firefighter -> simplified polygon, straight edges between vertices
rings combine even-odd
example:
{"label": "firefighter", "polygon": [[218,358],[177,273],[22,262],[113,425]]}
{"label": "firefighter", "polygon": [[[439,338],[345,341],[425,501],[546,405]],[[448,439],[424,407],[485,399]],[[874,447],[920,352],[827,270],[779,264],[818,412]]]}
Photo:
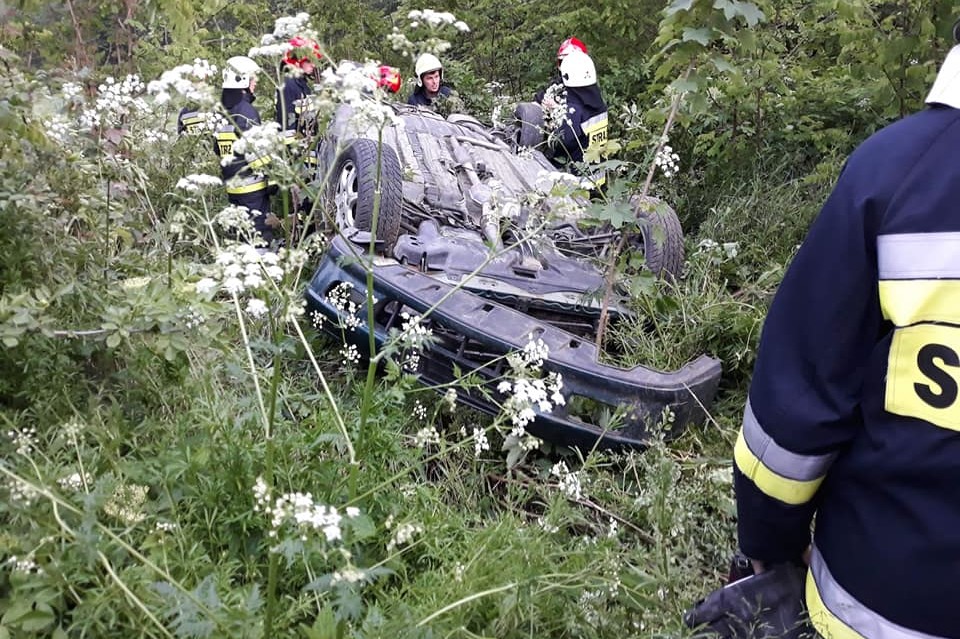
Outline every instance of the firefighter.
{"label": "firefighter", "polygon": [[556,61],[557,74],[551,83],[546,87],[542,89],[535,94],[534,101],[541,104],[546,109],[551,108],[556,104],[555,96],[563,92],[564,88],[559,69],[563,61],[571,52],[576,51],[586,54],[588,53],[587,46],[580,40],[575,37],[571,37],[564,40],[560,45],[557,52]]}
{"label": "firefighter", "polygon": [[443,65],[434,54],[424,53],[417,58],[415,65],[415,72],[417,80],[417,86],[408,98],[407,104],[434,108],[436,100],[455,96],[455,92],[448,86],[443,83]]}
{"label": "firefighter", "polygon": [[317,68],[323,57],[318,43],[302,36],[295,36],[289,40],[290,48],[283,57],[286,73],[282,87],[277,90],[276,103],[276,121],[281,124],[281,129],[306,133],[303,129],[307,124],[302,118],[306,98],[312,94],[312,82],[316,76]]}
{"label": "firefighter", "polygon": [[[236,56],[229,59],[224,67],[221,98],[228,122],[217,129],[215,150],[221,159],[221,169],[229,202],[234,205],[246,207],[249,211],[256,231],[265,244],[273,240],[272,232],[267,223],[267,216],[270,211],[270,187],[265,176],[257,171],[268,162],[269,158],[258,158],[248,162],[243,155],[234,154],[233,145],[243,133],[252,127],[262,124],[259,113],[252,103],[260,69],[256,62],[245,56]],[[224,163],[224,158],[231,158]]]}
{"label": "firefighter", "polygon": [[960,638],[960,621],[952,591],[960,571],[960,207],[960,166],[954,158],[960,143],[960,45],[949,52],[926,101],[928,107],[875,133],[851,154],[831,194],[788,270],[773,301],[764,326],[741,429],[734,450],[739,545],[757,569],[805,558],[809,565],[805,597],[812,624],[823,637],[882,639]]}
{"label": "firefighter", "polygon": [[559,124],[555,135],[549,142],[554,161],[562,162],[583,162],[585,150],[606,142],[608,119],[607,108],[598,86],[595,66],[590,56],[578,50],[574,50],[563,59],[560,66],[560,75],[566,91],[566,116]]}

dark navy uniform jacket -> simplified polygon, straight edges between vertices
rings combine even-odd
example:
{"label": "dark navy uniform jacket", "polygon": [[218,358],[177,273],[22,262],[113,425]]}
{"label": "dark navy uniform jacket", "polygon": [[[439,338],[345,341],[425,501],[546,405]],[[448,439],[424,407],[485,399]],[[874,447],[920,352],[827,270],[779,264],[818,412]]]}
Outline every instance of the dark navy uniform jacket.
{"label": "dark navy uniform jacket", "polygon": [[[734,451],[739,543],[747,556],[769,562],[797,559],[810,542],[812,521],[816,513],[813,552],[806,599],[814,625],[823,637],[898,639],[960,638],[960,608],[955,590],[960,580],[960,107],[960,85],[948,105],[937,103],[874,134],[851,155],[834,189],[789,268],[766,318],[742,428]],[[954,50],[952,74],[960,83],[960,46]]]}
{"label": "dark navy uniform jacket", "polygon": [[302,99],[312,94],[310,85],[305,77],[297,77],[287,76],[284,81],[282,89],[277,91],[276,115],[276,121],[281,124],[281,130],[296,130],[302,111]]}
{"label": "dark navy uniform jacket", "polygon": [[[437,98],[431,99],[426,95],[424,87],[418,85],[408,98],[407,103],[411,105],[419,106],[432,107],[433,101]],[[452,94],[452,91],[450,87],[445,85],[441,85],[439,91],[439,96],[448,96]]]}

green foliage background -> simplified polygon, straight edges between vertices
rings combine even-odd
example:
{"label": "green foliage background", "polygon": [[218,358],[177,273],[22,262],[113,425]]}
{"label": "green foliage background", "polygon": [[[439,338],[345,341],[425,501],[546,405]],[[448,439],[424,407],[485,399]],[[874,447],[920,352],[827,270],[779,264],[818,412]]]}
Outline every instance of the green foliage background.
{"label": "green foliage background", "polygon": [[[682,609],[716,583],[735,541],[728,465],[766,306],[849,151],[876,129],[918,108],[950,44],[955,4],[944,0],[649,0],[440,2],[225,0],[22,0],[0,4],[0,149],[0,419],[3,425],[0,524],[0,637],[53,636],[543,637],[688,636],[679,620]],[[173,241],[165,224],[182,203],[173,194],[177,177],[196,171],[197,148],[183,140],[162,152],[116,143],[65,150],[47,138],[43,113],[68,108],[55,97],[63,82],[81,80],[90,92],[106,77],[138,72],[145,79],[200,56],[217,64],[254,46],[279,16],[309,12],[332,59],[379,59],[412,74],[412,62],[391,50],[385,35],[407,25],[407,11],[425,8],[451,11],[471,27],[444,57],[450,79],[485,121],[495,100],[484,85],[499,82],[501,97],[527,98],[551,79],[558,42],[573,34],[587,43],[597,64],[622,160],[640,183],[678,91],[685,94],[669,137],[682,169],[671,180],[658,176],[651,189],[678,210],[687,236],[686,276],[672,285],[640,277],[631,281],[640,322],[614,333],[625,362],[672,368],[705,351],[723,360],[722,389],[709,419],[668,444],[656,438],[645,453],[575,455],[548,447],[508,471],[498,447],[475,456],[468,432],[490,425],[466,410],[451,416],[433,396],[395,378],[379,379],[373,394],[360,372],[340,362],[339,345],[312,335],[305,343],[277,326],[260,326],[248,340],[221,307],[195,308],[187,293],[211,255],[208,246]],[[270,553],[269,527],[250,494],[256,476],[267,474],[278,492],[308,491],[320,502],[363,511],[344,544],[351,556],[314,541],[285,540],[281,553]],[[130,525],[103,513],[119,485],[148,486],[144,524]],[[566,499],[549,471],[559,459],[582,474],[587,498]],[[258,379],[275,400],[266,436],[250,384],[246,346],[256,358]],[[412,416],[414,401],[423,404],[443,440],[427,449],[410,444],[424,423]],[[364,586],[333,588],[330,576],[347,562],[369,571]],[[425,532],[409,546],[391,549],[391,522],[418,523]],[[79,464],[96,479],[75,497],[56,487]],[[28,508],[15,504],[13,475],[46,492]],[[14,435],[31,428],[37,435],[32,455],[18,454]],[[207,313],[205,327],[191,334],[178,328],[192,311]],[[355,463],[348,463],[336,411],[356,442]],[[27,575],[6,568],[27,555],[45,570]],[[319,389],[310,353],[333,385],[332,398]],[[153,528],[160,521],[178,524],[170,535]],[[122,283],[147,277],[144,287],[126,290]],[[80,436],[66,435],[72,422],[84,425]]]}

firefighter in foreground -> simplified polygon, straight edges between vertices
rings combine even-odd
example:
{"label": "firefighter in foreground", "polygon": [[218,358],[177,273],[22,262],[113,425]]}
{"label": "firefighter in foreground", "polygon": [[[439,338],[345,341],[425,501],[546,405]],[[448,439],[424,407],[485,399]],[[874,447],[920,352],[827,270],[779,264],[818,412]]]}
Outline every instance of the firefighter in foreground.
{"label": "firefighter in foreground", "polygon": [[[876,132],[850,156],[836,186],[786,274],[766,319],[742,426],[734,451],[739,545],[758,571],[803,557],[809,561],[805,597],[812,624],[824,638],[909,639],[960,638],[960,619],[953,590],[960,570],[960,201],[960,45],[950,51],[927,99],[928,108]],[[811,521],[817,515],[811,546]]]}
{"label": "firefighter in foreground", "polygon": [[272,230],[267,223],[267,216],[270,211],[270,186],[265,176],[257,171],[269,161],[268,157],[247,161],[245,157],[234,153],[233,145],[246,130],[261,124],[260,114],[252,103],[260,69],[256,62],[245,56],[236,56],[227,60],[223,72],[221,101],[227,113],[228,123],[217,130],[215,150],[221,159],[221,169],[229,202],[234,205],[246,207],[249,211],[256,232],[265,243],[269,243],[273,238]]}

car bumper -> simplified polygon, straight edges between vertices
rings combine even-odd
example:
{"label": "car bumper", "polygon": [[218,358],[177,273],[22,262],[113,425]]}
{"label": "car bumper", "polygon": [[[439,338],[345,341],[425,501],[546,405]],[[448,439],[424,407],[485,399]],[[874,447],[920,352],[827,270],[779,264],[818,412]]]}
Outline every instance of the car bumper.
{"label": "car bumper", "polygon": [[[377,349],[383,345],[391,328],[400,329],[402,311],[422,317],[438,339],[421,353],[416,373],[424,384],[443,384],[456,380],[456,370],[491,383],[485,392],[459,392],[458,401],[487,413],[499,413],[495,384],[507,370],[502,354],[522,350],[531,339],[541,339],[550,349],[542,369],[562,375],[565,405],[555,406],[551,412],[538,412],[527,430],[547,441],[582,448],[643,448],[654,427],[664,428],[667,435],[678,435],[689,423],[703,420],[713,400],[721,373],[720,361],[703,355],[675,371],[663,372],[640,366],[627,369],[600,362],[595,344],[553,325],[430,276],[391,259],[375,258],[373,265],[376,327],[374,333]],[[336,236],[306,290],[307,308],[324,316],[323,327],[335,337],[345,336],[367,355],[369,340],[366,305],[361,302],[355,316],[363,325],[345,333],[338,328],[349,318],[329,300],[328,293],[346,281],[358,294],[367,290],[366,248]],[[591,416],[605,413],[618,415],[616,428],[608,429]]]}

